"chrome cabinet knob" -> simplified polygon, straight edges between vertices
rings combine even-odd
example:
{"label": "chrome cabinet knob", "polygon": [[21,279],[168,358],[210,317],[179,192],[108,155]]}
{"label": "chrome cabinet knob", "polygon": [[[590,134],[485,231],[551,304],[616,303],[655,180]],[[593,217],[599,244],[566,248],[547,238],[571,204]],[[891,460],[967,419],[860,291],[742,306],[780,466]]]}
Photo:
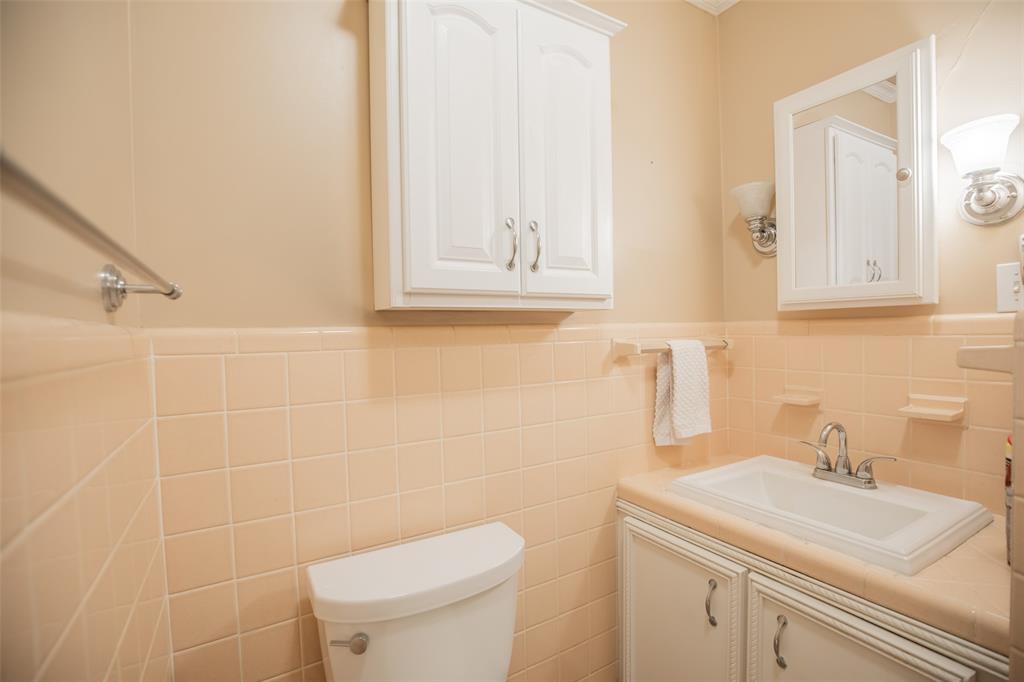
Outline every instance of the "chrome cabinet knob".
{"label": "chrome cabinet knob", "polygon": [[349,648],[354,655],[361,655],[367,651],[369,640],[369,636],[365,633],[360,632],[354,635],[348,640],[331,640],[328,644],[332,647],[344,647]]}

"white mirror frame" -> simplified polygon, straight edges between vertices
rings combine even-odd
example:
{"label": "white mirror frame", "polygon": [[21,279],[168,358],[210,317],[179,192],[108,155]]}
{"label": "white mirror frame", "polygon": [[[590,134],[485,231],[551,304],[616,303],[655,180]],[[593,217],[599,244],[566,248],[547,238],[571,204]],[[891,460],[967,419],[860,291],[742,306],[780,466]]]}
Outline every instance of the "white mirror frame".
{"label": "white mirror frame", "polygon": [[[937,164],[935,86],[935,35],[862,65],[778,101],[774,105],[775,160],[778,245],[778,311],[931,304],[938,302],[938,251],[934,223]],[[899,244],[899,278],[891,281],[831,287],[796,287],[794,152],[793,116],[800,112],[887,79],[897,75],[897,165],[911,170],[910,179],[897,184]]]}

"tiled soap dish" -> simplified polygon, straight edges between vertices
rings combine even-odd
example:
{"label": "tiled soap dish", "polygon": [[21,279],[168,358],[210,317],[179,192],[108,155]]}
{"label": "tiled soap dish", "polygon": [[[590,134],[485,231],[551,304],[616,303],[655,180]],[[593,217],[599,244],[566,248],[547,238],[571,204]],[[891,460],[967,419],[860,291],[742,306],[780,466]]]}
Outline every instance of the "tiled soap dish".
{"label": "tiled soap dish", "polygon": [[820,403],[822,390],[819,388],[795,385],[786,385],[783,394],[774,396],[774,399],[779,401],[784,404],[789,405],[805,407],[816,406]]}
{"label": "tiled soap dish", "polygon": [[899,414],[911,419],[949,423],[962,421],[967,408],[967,398],[921,394],[909,394],[909,404],[897,410]]}

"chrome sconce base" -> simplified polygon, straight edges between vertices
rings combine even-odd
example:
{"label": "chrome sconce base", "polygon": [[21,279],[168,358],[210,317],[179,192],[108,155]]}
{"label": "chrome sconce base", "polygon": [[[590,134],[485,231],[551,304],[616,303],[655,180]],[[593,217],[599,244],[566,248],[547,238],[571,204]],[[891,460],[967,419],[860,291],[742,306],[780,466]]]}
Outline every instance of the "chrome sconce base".
{"label": "chrome sconce base", "polygon": [[1012,219],[1024,209],[1024,178],[1016,174],[983,171],[965,176],[970,182],[966,189],[958,208],[962,219],[975,225],[993,225],[1002,223]]}
{"label": "chrome sconce base", "polygon": [[761,255],[767,257],[774,257],[777,251],[776,234],[776,223],[773,219],[763,216],[755,216],[746,219],[752,242],[753,248]]}
{"label": "chrome sconce base", "polygon": [[124,301],[129,293],[152,294],[161,294],[172,300],[180,298],[183,292],[181,288],[172,282],[170,292],[166,292],[154,285],[138,285],[128,284],[123,277],[121,271],[112,264],[106,264],[99,274],[102,301],[106,312],[115,312],[123,305]]}

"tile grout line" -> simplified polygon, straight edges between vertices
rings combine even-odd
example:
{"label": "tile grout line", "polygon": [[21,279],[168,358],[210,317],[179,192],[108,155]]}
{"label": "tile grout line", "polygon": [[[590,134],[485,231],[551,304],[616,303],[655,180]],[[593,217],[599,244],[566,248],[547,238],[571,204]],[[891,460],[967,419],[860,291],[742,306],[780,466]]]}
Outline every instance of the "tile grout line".
{"label": "tile grout line", "polygon": [[[238,592],[237,544],[235,532],[234,503],[231,484],[232,474],[232,469],[230,465],[230,430],[228,426],[229,415],[228,404],[227,354],[219,354],[219,366],[222,389],[221,400],[224,433],[226,466],[225,473],[229,536],[231,544],[231,571],[232,591],[234,599],[234,609],[235,629],[234,633],[238,666],[240,677],[243,664],[241,642],[241,631]],[[235,336],[235,348],[238,348],[237,334]]]}
{"label": "tile grout line", "polygon": [[86,484],[96,476],[103,467],[107,465],[118,455],[152,422],[146,418],[141,425],[130,434],[115,448],[67,490],[50,503],[48,507],[25,525],[14,535],[7,542],[0,550],[6,555],[19,548],[35,530],[55,514],[57,509],[68,502],[84,488]]}
{"label": "tile grout line", "polygon": [[349,374],[347,360],[350,351],[344,350],[339,353],[342,370],[342,385],[343,413],[342,417],[344,424],[342,447],[344,451],[345,485],[346,500],[345,524],[348,542],[347,553],[351,555],[353,546],[352,523],[352,512],[353,506],[351,478],[351,456],[349,426],[349,390],[348,386]]}
{"label": "tile grout line", "polygon": [[[159,543],[164,569],[164,588],[163,609],[166,613],[168,628],[167,636],[172,678],[174,674],[174,664],[173,647],[171,643],[170,614],[170,600],[169,577],[167,568],[166,535],[163,516],[162,481],[162,468],[159,443],[159,424],[156,417],[157,409],[157,394],[156,361],[153,351],[152,339],[148,338],[147,345],[149,354],[148,363],[150,382],[151,419],[153,426],[153,440],[156,464],[155,474],[157,497],[157,511],[159,535]],[[150,651],[147,656],[151,655],[152,648],[155,644],[151,642]]]}
{"label": "tile grout line", "polygon": [[[69,636],[75,621],[84,613],[87,603],[94,593],[104,573],[113,563],[115,551],[112,550],[98,570],[92,583],[85,592],[75,609],[69,617],[66,624],[46,655],[42,659],[36,669],[35,682],[39,682],[47,668],[56,656],[60,647]],[[132,527],[156,483],[155,479],[149,491],[143,496],[121,533],[115,544],[116,548],[121,546]]]}
{"label": "tile grout line", "polygon": [[[300,591],[298,576],[299,566],[298,543],[298,530],[297,526],[294,483],[294,465],[295,461],[292,434],[293,409],[292,411],[290,373],[291,359],[289,353],[284,353],[284,374],[285,404],[287,411],[287,417],[286,426],[288,450],[288,488],[290,516],[292,535],[291,549],[292,549],[291,576],[296,598],[298,602]],[[301,607],[296,603],[296,620],[297,638],[299,649],[297,653],[298,669],[302,676],[302,631],[301,622],[302,616]],[[293,669],[282,674],[288,674],[295,671]],[[241,642],[241,631],[238,640]]]}
{"label": "tile grout line", "polygon": [[[150,576],[151,572],[158,563],[158,559],[162,558],[162,542],[158,542],[153,554],[150,558],[145,575],[133,600],[132,608],[128,612],[134,615],[139,605],[142,593]],[[113,648],[114,655],[108,665],[103,679],[109,679],[110,674],[116,664],[127,634],[130,616],[125,622],[117,643]],[[160,618],[158,618],[145,653],[145,657],[141,662],[141,673],[145,671],[150,662],[149,658],[156,639],[156,635],[160,628]],[[169,611],[166,592],[161,605],[160,616]]]}

